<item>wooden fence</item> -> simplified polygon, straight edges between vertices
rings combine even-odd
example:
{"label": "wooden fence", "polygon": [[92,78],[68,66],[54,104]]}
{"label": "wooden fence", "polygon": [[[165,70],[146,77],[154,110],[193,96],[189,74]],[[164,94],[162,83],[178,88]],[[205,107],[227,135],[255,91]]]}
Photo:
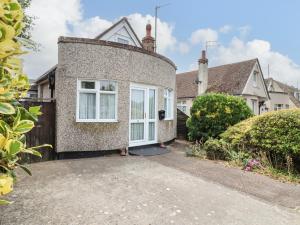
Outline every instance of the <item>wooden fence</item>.
{"label": "wooden fence", "polygon": [[187,137],[188,131],[186,124],[187,119],[189,118],[185,113],[178,109],[177,110],[177,138],[180,139],[185,139],[186,141]]}
{"label": "wooden fence", "polygon": [[53,147],[53,149],[47,148],[43,148],[39,150],[43,157],[41,158],[33,156],[26,154],[22,155],[22,162],[30,163],[33,162],[45,161],[52,160],[56,158],[55,147],[55,101],[51,101],[45,102],[30,100],[25,100],[20,103],[27,109],[32,106],[36,106],[40,105],[42,114],[39,118],[37,123],[35,123],[35,127],[26,135],[26,141],[28,146],[31,147],[40,145],[45,144],[51,144]]}

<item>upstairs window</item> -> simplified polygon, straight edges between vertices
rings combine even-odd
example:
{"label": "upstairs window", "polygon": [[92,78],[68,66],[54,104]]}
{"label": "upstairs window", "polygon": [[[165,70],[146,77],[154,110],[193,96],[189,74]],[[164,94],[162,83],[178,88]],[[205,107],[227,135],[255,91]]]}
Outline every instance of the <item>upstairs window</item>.
{"label": "upstairs window", "polygon": [[254,71],[252,78],[253,78],[253,86],[256,87],[257,87],[258,73],[257,71]]}
{"label": "upstairs window", "polygon": [[127,44],[128,46],[129,42],[129,41],[125,39],[121,38],[117,38],[117,42],[123,44]]}
{"label": "upstairs window", "polygon": [[164,104],[165,116],[165,120],[172,120],[173,118],[173,110],[174,112],[173,106],[174,98],[174,94],[172,89],[164,89]]}
{"label": "upstairs window", "polygon": [[94,81],[88,81],[78,80],[77,101],[77,122],[116,122],[117,118],[117,82],[108,80]]}

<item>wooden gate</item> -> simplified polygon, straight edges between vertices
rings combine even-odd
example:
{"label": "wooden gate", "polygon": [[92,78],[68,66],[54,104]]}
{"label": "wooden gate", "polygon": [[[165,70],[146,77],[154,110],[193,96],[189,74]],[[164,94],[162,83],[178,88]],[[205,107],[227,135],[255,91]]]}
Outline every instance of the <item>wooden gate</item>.
{"label": "wooden gate", "polygon": [[38,101],[27,100],[20,103],[27,109],[32,106],[41,106],[41,112],[43,113],[39,118],[37,123],[35,123],[35,127],[26,135],[27,146],[31,147],[40,145],[45,144],[51,144],[53,147],[53,149],[49,148],[43,148],[38,151],[44,156],[40,159],[39,157],[33,156],[26,154],[22,155],[22,162],[30,163],[32,162],[45,161],[52,160],[56,158],[55,145],[55,101],[44,102]]}
{"label": "wooden gate", "polygon": [[186,125],[186,122],[189,117],[183,112],[181,110],[177,109],[177,138],[180,139],[185,139],[185,140],[187,139],[188,129]]}

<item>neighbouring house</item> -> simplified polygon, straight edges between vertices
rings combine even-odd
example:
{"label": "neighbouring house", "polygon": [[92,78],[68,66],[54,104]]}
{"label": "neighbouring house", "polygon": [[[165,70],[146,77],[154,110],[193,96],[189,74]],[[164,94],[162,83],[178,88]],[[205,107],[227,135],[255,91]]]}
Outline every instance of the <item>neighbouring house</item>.
{"label": "neighbouring house", "polygon": [[176,137],[176,66],[171,60],[154,52],[154,39],[151,35],[151,24],[146,25],[146,36],[141,42],[125,17],[94,39],[69,37],[59,37],[58,42],[58,64],[37,79],[37,84],[39,88],[39,96],[45,98],[55,97],[56,105],[56,152],[90,151],[124,149],[128,147],[168,142]]}
{"label": "neighbouring house", "polygon": [[266,107],[267,107],[269,111],[293,108],[300,108],[300,91],[299,89],[285,84],[281,82],[277,81],[272,78],[269,78],[265,80],[267,85],[267,88],[269,92],[270,96],[270,100],[266,102]]}
{"label": "neighbouring house", "polygon": [[30,87],[30,89],[28,90],[26,98],[36,99],[38,96],[38,86],[35,81],[34,79],[29,79]]}
{"label": "neighbouring house", "polygon": [[254,59],[236,63],[229,64],[208,68],[208,60],[206,57],[206,52],[202,50],[202,58],[198,61],[199,65],[198,70],[177,74],[176,78],[177,92],[177,108],[189,115],[193,101],[196,97],[209,92],[226,93],[233,95],[240,96],[245,99],[250,108],[253,110],[254,114],[260,114],[262,107],[269,99],[269,95],[266,86],[261,68],[258,59]]}

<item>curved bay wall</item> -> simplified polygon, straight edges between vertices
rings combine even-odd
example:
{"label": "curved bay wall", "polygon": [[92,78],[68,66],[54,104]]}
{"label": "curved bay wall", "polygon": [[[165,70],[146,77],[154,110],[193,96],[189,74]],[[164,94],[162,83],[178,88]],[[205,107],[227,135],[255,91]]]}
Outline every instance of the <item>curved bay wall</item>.
{"label": "curved bay wall", "polygon": [[[130,84],[131,82],[155,86],[158,88],[158,110],[163,109],[163,92],[164,88],[172,88],[174,91],[174,119],[169,121],[158,121],[158,142],[165,142],[174,139],[176,135],[176,67],[169,59],[154,53],[149,53],[142,49],[131,46],[97,40],[76,38],[68,38],[64,37],[59,39],[58,50],[58,66],[56,72],[56,146],[57,152],[110,150],[128,147],[129,143],[129,114]],[[114,123],[92,123],[76,122],[76,111],[77,79],[92,79],[96,80],[107,79],[116,80],[118,83],[118,122]]]}

